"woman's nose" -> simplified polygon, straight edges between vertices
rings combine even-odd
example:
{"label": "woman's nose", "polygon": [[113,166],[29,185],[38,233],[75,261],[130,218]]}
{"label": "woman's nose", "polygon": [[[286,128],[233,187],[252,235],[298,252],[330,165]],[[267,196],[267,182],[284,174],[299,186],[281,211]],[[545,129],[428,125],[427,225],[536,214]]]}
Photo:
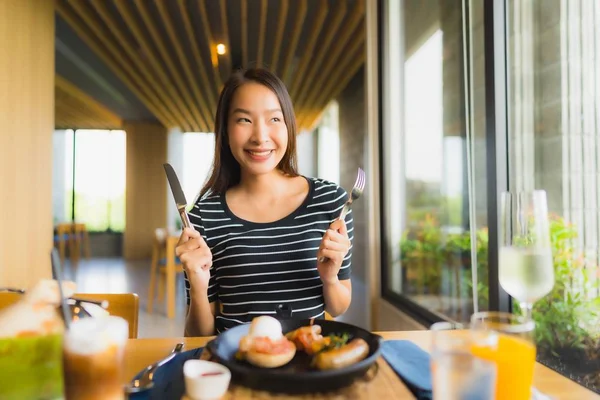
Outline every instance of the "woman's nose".
{"label": "woman's nose", "polygon": [[269,134],[268,127],[263,123],[258,123],[254,125],[254,126],[252,138],[253,141],[257,143],[261,143],[268,142],[269,140]]}

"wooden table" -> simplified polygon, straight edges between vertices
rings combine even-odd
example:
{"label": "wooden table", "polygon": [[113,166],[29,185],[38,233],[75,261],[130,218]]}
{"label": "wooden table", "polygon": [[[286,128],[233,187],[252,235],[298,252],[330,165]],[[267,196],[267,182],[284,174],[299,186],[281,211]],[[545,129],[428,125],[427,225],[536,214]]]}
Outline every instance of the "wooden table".
{"label": "wooden table", "polygon": [[[242,387],[231,385],[229,392],[225,399],[315,399],[415,399],[383,358],[379,358],[379,373],[369,382],[358,381],[349,387],[328,395],[284,396],[277,396],[264,392],[258,392]],[[137,373],[148,365],[164,357],[171,351],[175,344],[181,341],[185,343],[184,351],[203,346],[213,337],[199,337],[197,338],[167,338],[145,339],[130,339],[127,344],[126,351],[126,366],[125,370],[127,380],[131,379]],[[538,363],[535,370],[534,379],[534,386],[542,392],[561,400],[585,400],[600,399],[600,396],[565,377]],[[402,331],[400,332],[375,332],[388,340],[409,340],[429,352],[431,340],[431,331]]]}

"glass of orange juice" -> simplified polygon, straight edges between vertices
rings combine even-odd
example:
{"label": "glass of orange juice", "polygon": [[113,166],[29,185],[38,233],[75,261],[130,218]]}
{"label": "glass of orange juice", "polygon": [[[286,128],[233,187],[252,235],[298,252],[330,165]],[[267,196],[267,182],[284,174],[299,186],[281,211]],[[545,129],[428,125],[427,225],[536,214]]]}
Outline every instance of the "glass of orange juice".
{"label": "glass of orange juice", "polygon": [[471,320],[471,333],[473,337],[471,347],[472,353],[480,358],[494,362],[497,368],[496,400],[530,400],[532,384],[536,357],[536,348],[534,342],[534,335],[535,323],[529,319],[508,313],[498,312],[480,312],[472,315]]}

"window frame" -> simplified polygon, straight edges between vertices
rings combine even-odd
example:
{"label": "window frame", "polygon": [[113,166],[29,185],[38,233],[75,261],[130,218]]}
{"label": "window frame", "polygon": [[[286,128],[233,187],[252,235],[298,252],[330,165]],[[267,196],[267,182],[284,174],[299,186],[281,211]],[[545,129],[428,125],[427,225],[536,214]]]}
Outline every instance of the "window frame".
{"label": "window frame", "polygon": [[[489,311],[511,311],[510,296],[501,288],[498,277],[499,219],[498,195],[509,188],[508,135],[508,78],[507,74],[508,52],[506,40],[507,24],[507,1],[484,0],[483,9],[484,17],[484,41],[485,67],[486,159],[488,230],[489,237],[488,252],[488,265]],[[402,149],[404,139],[401,134],[390,143],[390,133],[395,132],[402,132],[404,92],[401,76],[405,73],[403,63],[396,58],[403,50],[402,36],[404,31],[402,2],[394,0],[379,0],[379,48],[380,72],[379,76],[380,132],[379,148],[380,160],[380,206],[383,215],[388,215],[388,180],[392,174],[386,166],[390,157],[386,155],[386,151],[398,151]],[[381,246],[380,250],[381,264],[380,297],[425,326],[441,321],[450,320],[450,318],[418,304],[405,295],[395,292],[388,287],[387,277],[392,265],[389,255],[390,243],[388,218],[381,218],[380,225]],[[394,85],[400,85],[398,90],[386,90]],[[463,0],[463,6],[468,7],[469,0]],[[398,18],[393,25],[389,20],[395,17]],[[396,111],[391,113],[392,103]],[[394,33],[400,37],[391,37]],[[405,174],[401,168],[400,174]]]}

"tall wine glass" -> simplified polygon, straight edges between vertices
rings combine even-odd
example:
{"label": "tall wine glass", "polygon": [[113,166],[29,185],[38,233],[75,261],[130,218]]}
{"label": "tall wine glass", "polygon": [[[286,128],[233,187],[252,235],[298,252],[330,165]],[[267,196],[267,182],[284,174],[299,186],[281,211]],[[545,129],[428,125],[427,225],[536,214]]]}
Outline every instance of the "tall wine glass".
{"label": "tall wine glass", "polygon": [[501,193],[501,202],[500,244],[499,257],[499,281],[504,290],[518,301],[527,319],[531,318],[533,304],[551,291],[554,285],[554,271],[550,238],[550,234],[547,201],[545,191],[541,190],[525,191],[512,194],[508,192]]}

